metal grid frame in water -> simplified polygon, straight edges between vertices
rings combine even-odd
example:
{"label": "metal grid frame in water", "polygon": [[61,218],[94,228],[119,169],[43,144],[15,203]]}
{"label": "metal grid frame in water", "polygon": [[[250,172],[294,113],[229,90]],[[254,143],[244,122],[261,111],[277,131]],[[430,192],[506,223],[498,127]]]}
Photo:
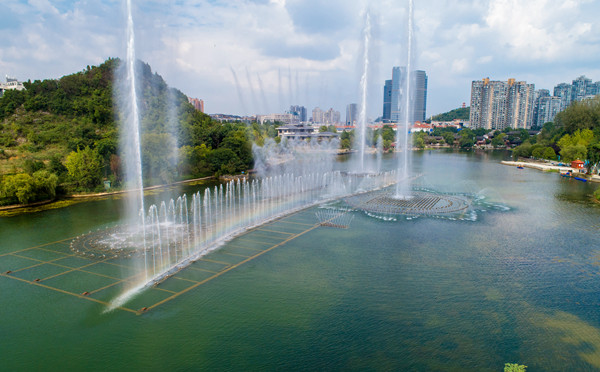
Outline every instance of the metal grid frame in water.
{"label": "metal grid frame in water", "polygon": [[[135,267],[133,260],[119,255],[91,255],[89,251],[84,254],[72,251],[71,244],[74,237],[0,254],[0,283],[3,279],[12,280],[44,288],[63,295],[69,295],[110,307],[110,301],[123,291],[129,283],[136,282],[143,271]],[[129,302],[117,309],[139,315],[166,303],[282,245],[321,226],[315,219],[313,212],[305,210],[273,221],[255,228],[225,244],[222,248],[200,258],[187,267],[154,286],[148,288]]]}
{"label": "metal grid frame in water", "polygon": [[382,192],[370,192],[349,197],[344,199],[350,206],[367,212],[376,213],[402,215],[432,215],[458,213],[466,211],[470,205],[470,201],[466,198],[461,196],[419,191],[413,191],[409,198],[401,198],[395,197],[393,191],[387,190]]}

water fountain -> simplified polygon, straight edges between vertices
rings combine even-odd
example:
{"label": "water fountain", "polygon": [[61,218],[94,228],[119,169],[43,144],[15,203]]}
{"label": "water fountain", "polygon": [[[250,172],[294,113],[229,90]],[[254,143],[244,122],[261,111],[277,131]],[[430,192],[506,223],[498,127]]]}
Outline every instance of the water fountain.
{"label": "water fountain", "polygon": [[404,104],[402,128],[398,122],[397,129],[397,146],[403,147],[398,157],[398,180],[393,198],[410,198],[410,184],[409,180],[410,174],[410,160],[412,148],[410,133],[410,128],[413,110],[413,97],[414,93],[412,89],[413,63],[413,21],[414,15],[413,0],[409,0],[408,14],[407,47],[406,71],[404,80],[405,86],[404,92],[401,96],[401,101],[398,106],[402,103]]}
{"label": "water fountain", "polygon": [[[437,216],[462,215],[468,211],[473,198],[469,196],[448,195],[429,191],[412,191],[412,182],[420,176],[412,174],[411,167],[411,159],[412,147],[410,129],[414,115],[414,54],[414,0],[408,0],[407,24],[406,67],[400,73],[403,85],[402,93],[398,95],[398,107],[402,109],[397,125],[397,139],[396,143],[398,164],[397,179],[393,190],[389,189],[350,196],[343,199],[352,207],[362,210],[371,215],[382,216],[387,220],[394,220],[396,215],[416,216],[420,215]],[[368,52],[370,33],[370,18],[367,11],[365,23],[364,40],[365,51],[361,84],[361,114],[359,118],[359,159],[358,172],[365,172],[365,121],[366,91],[368,72]],[[377,142],[377,169],[380,170],[382,148],[383,144],[380,136]]]}
{"label": "water fountain", "polygon": [[[367,172],[364,161],[364,147],[366,143],[366,90],[368,78],[368,52],[370,33],[370,15],[366,13],[365,38],[365,61],[361,85],[362,89],[360,157],[358,171],[342,172],[335,170],[335,156],[339,141],[303,141],[286,138],[278,144],[268,139],[263,147],[254,146],[255,167],[259,173],[256,179],[240,178],[193,194],[190,199],[185,195],[144,207],[140,142],[140,125],[135,65],[135,42],[130,0],[127,0],[128,15],[127,92],[127,100],[123,106],[129,114],[125,121],[123,151],[126,156],[125,167],[128,185],[137,191],[124,224],[78,237],[70,244],[74,251],[91,256],[130,258],[138,262],[139,280],[131,284],[130,289],[113,301],[113,306],[118,306],[145,287],[161,281],[234,237],[269,221],[305,208],[342,198],[353,207],[370,212],[403,213],[432,208],[436,210],[463,209],[456,198],[427,197],[427,200],[412,199],[407,203],[409,193],[403,193],[400,199],[389,188],[401,179],[408,183],[409,176],[407,160],[405,158],[402,178],[394,171],[380,172],[381,158],[378,154],[378,172]],[[349,208],[326,208],[316,212],[317,219],[324,226],[347,227],[352,219]],[[383,146],[381,138],[378,147],[381,151]],[[409,152],[405,144],[403,153]],[[405,127],[409,117],[406,112]],[[291,96],[291,74],[290,70],[290,92]],[[410,102],[406,97],[407,108]]]}
{"label": "water fountain", "polygon": [[360,94],[361,98],[359,115],[357,124],[358,134],[357,138],[359,151],[358,154],[358,172],[365,172],[365,152],[366,140],[367,118],[367,98],[368,88],[369,66],[369,51],[371,32],[371,27],[370,14],[367,10],[365,14],[365,25],[363,33],[363,46],[364,50],[363,61],[363,69],[360,81]]}

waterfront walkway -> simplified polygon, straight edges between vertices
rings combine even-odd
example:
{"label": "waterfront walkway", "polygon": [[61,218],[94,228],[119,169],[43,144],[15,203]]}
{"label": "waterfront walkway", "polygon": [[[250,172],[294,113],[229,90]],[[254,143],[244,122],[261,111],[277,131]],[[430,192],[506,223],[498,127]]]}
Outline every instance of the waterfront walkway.
{"label": "waterfront walkway", "polygon": [[[562,166],[551,163],[532,162],[524,161],[501,161],[502,164],[512,166],[519,166],[545,171],[551,171],[566,172],[570,171],[574,174],[578,174],[580,169],[573,168],[569,166]],[[596,175],[592,175],[590,181],[596,182],[600,182],[600,176]]]}

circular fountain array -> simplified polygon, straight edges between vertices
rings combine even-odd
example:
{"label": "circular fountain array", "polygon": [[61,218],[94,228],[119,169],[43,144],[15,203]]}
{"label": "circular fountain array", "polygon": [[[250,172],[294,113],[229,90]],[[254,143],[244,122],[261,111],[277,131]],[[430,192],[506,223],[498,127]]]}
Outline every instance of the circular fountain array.
{"label": "circular fountain array", "polygon": [[470,201],[465,197],[454,195],[450,195],[421,191],[413,191],[409,197],[397,197],[392,190],[365,193],[344,198],[346,202],[353,207],[362,210],[373,213],[399,215],[431,215],[461,213],[466,211],[470,205]]}
{"label": "circular fountain array", "polygon": [[143,234],[135,229],[124,226],[116,226],[89,232],[76,237],[70,244],[70,248],[76,253],[89,257],[105,258],[107,257],[116,258],[123,258],[132,257],[143,252]]}

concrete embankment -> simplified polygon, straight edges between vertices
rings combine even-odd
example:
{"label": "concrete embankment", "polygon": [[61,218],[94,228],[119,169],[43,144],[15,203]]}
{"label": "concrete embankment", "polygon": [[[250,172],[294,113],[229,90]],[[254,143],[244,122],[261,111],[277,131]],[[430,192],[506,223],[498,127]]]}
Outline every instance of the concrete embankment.
{"label": "concrete embankment", "polygon": [[[569,166],[562,166],[556,165],[549,163],[525,162],[521,161],[501,161],[502,164],[512,166],[521,166],[526,168],[530,168],[549,172],[553,171],[562,173],[570,171],[574,174],[579,174],[579,169],[573,168]],[[596,175],[591,175],[590,181],[596,182],[600,182],[600,176]]]}

